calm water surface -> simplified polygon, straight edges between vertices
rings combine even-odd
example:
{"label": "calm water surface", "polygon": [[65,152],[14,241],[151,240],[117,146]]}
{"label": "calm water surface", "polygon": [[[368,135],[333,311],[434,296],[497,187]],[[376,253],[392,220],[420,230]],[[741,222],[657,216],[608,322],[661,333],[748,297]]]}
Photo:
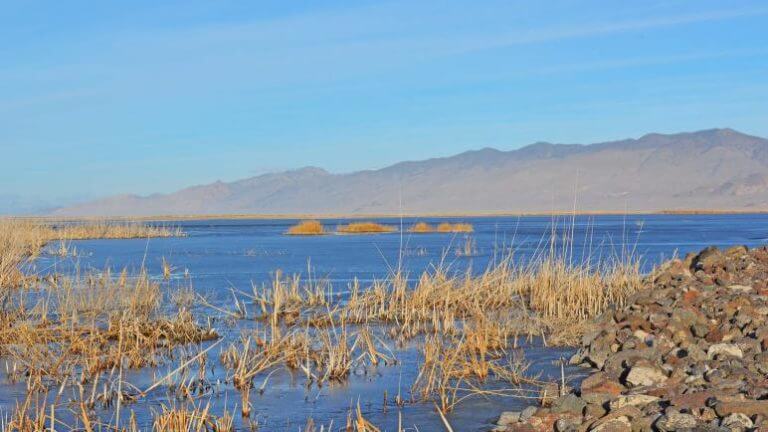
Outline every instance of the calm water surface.
{"label": "calm water surface", "polygon": [[[553,224],[551,217],[489,217],[460,219],[475,225],[473,234],[429,234],[331,235],[316,237],[291,237],[283,234],[296,220],[214,220],[173,222],[189,235],[182,238],[139,240],[101,240],[72,242],[78,253],[78,258],[62,260],[44,256],[36,262],[36,271],[43,273],[127,268],[135,270],[144,265],[154,275],[160,275],[163,256],[175,267],[179,284],[191,283],[194,289],[216,304],[226,305],[231,302],[232,289],[250,292],[252,284],[267,284],[278,269],[287,274],[299,273],[329,280],[337,292],[342,292],[355,277],[364,282],[384,277],[400,264],[413,279],[423,270],[439,265],[456,272],[481,272],[497,258],[513,250],[516,261],[526,261],[547,247]],[[709,245],[726,246],[741,244],[752,246],[768,242],[768,215],[639,215],[562,218],[555,222],[560,233],[565,229],[573,230],[572,256],[574,260],[624,256],[630,253],[641,257],[644,270],[676,254],[681,256]],[[283,371],[272,375],[266,393],[252,396],[254,419],[259,421],[263,430],[300,430],[310,416],[319,424],[334,423],[336,429],[344,426],[350,406],[359,402],[367,418],[387,430],[396,430],[398,410],[390,404],[388,411],[382,407],[385,391],[393,398],[400,387],[405,395],[417,372],[418,354],[413,348],[398,352],[399,365],[357,371],[347,383],[307,389],[302,378]],[[526,402],[513,399],[473,397],[466,400],[448,417],[456,431],[486,431],[500,411],[524,407]],[[569,349],[544,348],[534,342],[525,349],[526,358],[533,363],[532,371],[556,378],[560,373],[558,359],[571,354]],[[430,404],[413,404],[402,408],[403,424],[423,431],[443,430]],[[238,393],[223,385],[209,401],[218,413],[225,407],[234,410],[239,402]],[[157,391],[147,401],[130,407],[139,413],[141,421],[148,424],[151,410],[170,402],[163,391]],[[0,408],[8,409],[24,396],[23,386],[0,383]],[[128,380],[142,388],[152,383],[152,375],[144,371],[130,373]],[[226,339],[239,337],[241,327],[220,328]],[[210,380],[224,379],[225,371],[214,365]],[[400,226],[400,219],[379,219],[381,223]],[[571,368],[566,372],[576,380],[583,370]],[[330,220],[324,222],[328,228],[347,221]],[[468,241],[472,244],[470,257],[462,253]],[[438,223],[444,219],[420,218],[422,222]],[[403,219],[402,224],[406,228],[413,224],[414,219]],[[213,310],[199,310],[201,314],[217,315]]]}

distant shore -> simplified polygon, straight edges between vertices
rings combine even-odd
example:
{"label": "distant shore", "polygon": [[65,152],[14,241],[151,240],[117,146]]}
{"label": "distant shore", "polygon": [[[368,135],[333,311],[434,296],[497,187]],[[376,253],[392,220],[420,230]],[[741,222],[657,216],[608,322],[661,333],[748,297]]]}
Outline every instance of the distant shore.
{"label": "distant shore", "polygon": [[401,214],[385,213],[336,214],[310,213],[258,214],[197,214],[130,216],[0,216],[0,218],[39,220],[51,221],[125,220],[130,221],[175,221],[182,220],[253,219],[264,220],[273,219],[284,220],[307,219],[375,219],[424,218],[468,218],[501,217],[556,216],[591,216],[614,215],[715,215],[738,214],[768,214],[768,208],[751,210],[713,209],[673,209],[638,211],[599,210],[555,211],[491,212],[484,212],[406,213]]}

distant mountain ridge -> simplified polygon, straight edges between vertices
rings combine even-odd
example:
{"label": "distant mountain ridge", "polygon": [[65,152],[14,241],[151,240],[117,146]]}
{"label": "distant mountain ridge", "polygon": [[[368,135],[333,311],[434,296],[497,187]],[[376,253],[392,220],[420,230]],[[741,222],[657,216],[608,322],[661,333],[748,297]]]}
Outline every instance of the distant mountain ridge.
{"label": "distant mountain ridge", "polygon": [[768,210],[768,140],[727,129],[711,129],[695,132],[672,134],[648,134],[638,138],[587,145],[538,142],[515,150],[507,151],[485,148],[448,157],[398,163],[381,169],[335,174],[313,167],[262,175],[228,183],[220,182],[186,188],[173,193],[146,196],[120,195],[54,210],[53,214],[61,216],[110,216],[224,214],[411,214],[462,213],[467,214],[566,211],[572,208],[575,197],[579,210],[602,211],[644,211],[689,209]]}

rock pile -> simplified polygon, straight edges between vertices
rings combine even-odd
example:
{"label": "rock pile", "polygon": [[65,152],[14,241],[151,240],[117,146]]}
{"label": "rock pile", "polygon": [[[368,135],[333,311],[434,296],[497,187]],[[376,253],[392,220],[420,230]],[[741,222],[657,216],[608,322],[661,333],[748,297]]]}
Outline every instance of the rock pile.
{"label": "rock pile", "polygon": [[733,431],[768,430],[768,257],[768,246],[758,248],[734,247],[724,251],[711,247],[680,260],[669,261],[646,280],[647,288],[635,294],[627,303],[626,307],[603,314],[583,338],[581,348],[570,362],[593,367],[597,370],[584,380],[577,391],[553,400],[549,406],[530,408],[522,413],[505,412],[497,431],[671,431],[690,430]]}

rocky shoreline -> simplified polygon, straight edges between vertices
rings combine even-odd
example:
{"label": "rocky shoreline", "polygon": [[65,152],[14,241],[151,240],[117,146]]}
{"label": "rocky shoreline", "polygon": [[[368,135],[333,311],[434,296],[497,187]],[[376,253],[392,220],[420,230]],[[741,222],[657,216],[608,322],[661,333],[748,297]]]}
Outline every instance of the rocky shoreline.
{"label": "rocky shoreline", "polygon": [[740,246],[724,250],[711,247],[680,260],[671,260],[646,279],[646,288],[634,295],[623,308],[607,312],[596,320],[590,332],[583,337],[579,350],[570,363],[594,367],[594,372],[582,381],[579,389],[560,389],[562,395],[520,412],[506,412],[500,417],[496,431],[604,431],[735,431],[768,430],[768,256],[768,247],[748,248]]}

